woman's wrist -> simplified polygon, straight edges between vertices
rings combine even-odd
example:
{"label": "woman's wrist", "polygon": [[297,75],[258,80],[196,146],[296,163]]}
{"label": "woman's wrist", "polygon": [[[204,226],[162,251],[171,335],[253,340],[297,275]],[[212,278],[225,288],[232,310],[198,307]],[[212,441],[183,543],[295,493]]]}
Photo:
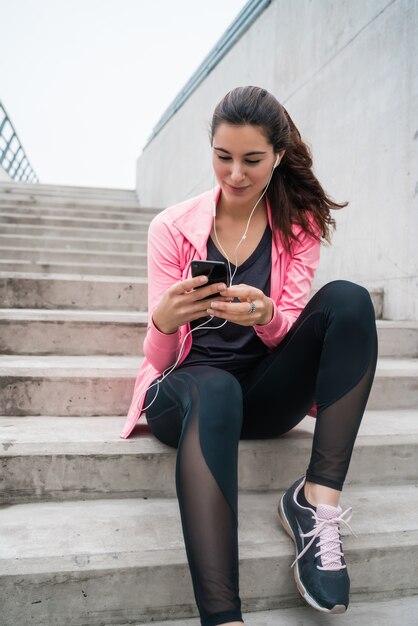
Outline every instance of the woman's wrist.
{"label": "woman's wrist", "polygon": [[267,305],[266,309],[267,311],[264,320],[260,320],[259,324],[257,325],[265,325],[271,322],[272,319],[274,314],[274,306],[273,302],[271,298],[267,297],[266,300],[268,304]]}
{"label": "woman's wrist", "polygon": [[173,334],[177,332],[178,328],[171,328],[164,324],[164,321],[159,319],[158,313],[155,309],[152,315],[152,320],[154,324],[154,325],[157,329],[158,330],[164,334]]}

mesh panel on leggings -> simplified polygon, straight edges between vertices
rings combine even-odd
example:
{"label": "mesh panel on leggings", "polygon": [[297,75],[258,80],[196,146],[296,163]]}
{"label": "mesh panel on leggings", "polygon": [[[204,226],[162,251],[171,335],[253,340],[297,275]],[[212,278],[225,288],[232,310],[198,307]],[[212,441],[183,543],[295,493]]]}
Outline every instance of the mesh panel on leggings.
{"label": "mesh panel on leggings", "polygon": [[[342,490],[344,479],[347,473],[355,441],[367,403],[374,378],[377,361],[377,337],[374,341],[373,353],[366,371],[352,388],[340,398],[325,409],[319,411],[314,436],[311,461],[307,473],[307,480],[340,490]],[[323,476],[332,477],[324,480]]]}
{"label": "mesh panel on leggings", "polygon": [[[238,592],[238,552],[237,529],[238,523],[234,504],[229,504],[207,464],[200,445],[199,426],[200,396],[198,386],[193,384],[189,390],[192,400],[188,410],[190,414],[185,422],[185,427],[179,444],[177,456],[176,481],[177,491],[186,549],[197,603],[201,617],[201,623],[205,626],[212,626],[230,621],[241,621],[241,610]],[[215,441],[207,441],[210,431],[204,433],[207,446],[220,452],[222,447]],[[219,468],[218,473],[222,471],[223,462],[220,453],[218,459]]]}

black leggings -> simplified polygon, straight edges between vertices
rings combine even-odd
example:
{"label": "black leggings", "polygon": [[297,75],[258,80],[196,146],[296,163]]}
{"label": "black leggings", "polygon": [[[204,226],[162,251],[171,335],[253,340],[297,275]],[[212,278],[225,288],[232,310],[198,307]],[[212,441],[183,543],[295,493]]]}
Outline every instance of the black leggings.
{"label": "black leggings", "polygon": [[[308,481],[341,490],[347,473],[353,447],[374,379],[378,353],[377,333],[374,308],[368,291],[358,284],[344,280],[336,280],[326,284],[316,292],[279,345],[268,354],[240,381],[228,371],[208,365],[192,365],[173,370],[160,384],[156,400],[146,411],[147,421],[152,432],[160,441],[178,449],[176,460],[176,486],[186,551],[202,626],[214,626],[225,622],[242,621],[238,566],[238,444],[240,439],[274,438],[290,430],[303,419],[315,401],[318,408],[310,462],[306,475]],[[147,391],[144,407],[151,403],[157,392],[157,384]]]}

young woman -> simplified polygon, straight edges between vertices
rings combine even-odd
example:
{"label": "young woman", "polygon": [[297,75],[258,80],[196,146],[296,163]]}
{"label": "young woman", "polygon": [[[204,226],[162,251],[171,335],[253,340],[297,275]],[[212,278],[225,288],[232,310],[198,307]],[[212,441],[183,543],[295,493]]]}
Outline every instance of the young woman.
{"label": "young woman", "polygon": [[[378,349],[374,308],[368,290],[348,280],[334,280],[322,286],[308,302],[312,281],[319,262],[321,237],[330,242],[329,225],[336,226],[329,212],[349,203],[336,204],[326,194],[312,171],[312,156],[284,107],[265,89],[249,86],[233,89],[216,105],[210,129],[213,169],[218,183],[217,187],[164,210],[154,218],[149,228],[148,253],[149,324],[144,345],[145,359],[138,374],[123,437],[128,437],[143,410],[152,433],[161,441],[176,448],[176,486],[186,551],[202,626],[242,623],[238,568],[237,467],[239,439],[275,438],[292,429],[308,414],[316,417],[310,462],[305,475],[298,478],[279,501],[279,519],[296,544],[296,559],[293,565],[297,587],[308,604],[325,613],[345,612],[349,601],[349,579],[342,549],[340,526],[351,517],[351,509],[342,512],[339,501],[356,437],[375,375]],[[205,285],[200,277],[190,278],[190,263],[198,258],[228,262],[233,284]]]}

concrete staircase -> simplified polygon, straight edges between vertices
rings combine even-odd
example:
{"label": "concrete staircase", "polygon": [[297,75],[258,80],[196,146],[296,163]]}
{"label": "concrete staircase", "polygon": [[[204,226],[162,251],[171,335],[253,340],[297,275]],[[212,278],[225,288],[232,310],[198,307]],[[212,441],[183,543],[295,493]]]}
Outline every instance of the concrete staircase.
{"label": "concrete staircase", "polygon": [[[147,321],[146,230],[156,210],[139,208],[133,191],[0,183],[0,448],[1,452],[0,563],[0,622],[2,626],[86,626],[138,624],[199,625],[184,545],[175,486],[175,450],[159,442],[148,430],[144,416],[129,440],[119,438],[142,356],[142,344]],[[379,358],[376,377],[354,451],[341,505],[354,507],[352,525],[358,537],[345,536],[344,545],[352,583],[352,605],[346,615],[337,617],[341,624],[417,624],[418,566],[418,323],[381,320],[383,292],[371,292],[376,311],[379,339]],[[244,617],[247,624],[323,624],[326,618],[302,604],[289,568],[294,556],[293,545],[279,525],[276,510],[280,494],[307,466],[315,420],[308,417],[294,430],[278,440],[241,441],[239,455],[239,503],[240,587]]]}

